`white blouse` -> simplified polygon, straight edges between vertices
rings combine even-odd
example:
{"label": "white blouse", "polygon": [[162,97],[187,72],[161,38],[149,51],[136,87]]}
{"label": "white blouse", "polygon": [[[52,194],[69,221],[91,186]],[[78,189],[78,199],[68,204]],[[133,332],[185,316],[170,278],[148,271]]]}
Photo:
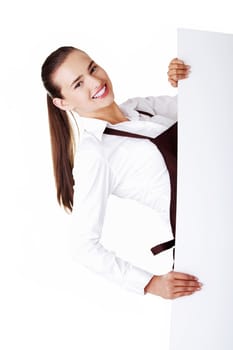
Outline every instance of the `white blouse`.
{"label": "white blouse", "polygon": [[[77,122],[81,131],[76,153],[73,174],[75,182],[74,193],[74,203],[72,215],[72,226],[74,230],[72,234],[72,244],[73,258],[94,271],[130,290],[144,295],[144,288],[151,279],[153,274],[120,258],[113,252],[106,249],[101,243],[101,236],[108,199],[111,194],[123,198],[133,199],[157,211],[166,223],[168,229],[172,236],[169,217],[170,197],[170,186],[169,175],[163,158],[157,147],[148,140],[130,138],[104,134],[104,129],[107,127],[155,137],[174,124],[177,119],[177,97],[161,96],[157,97],[133,98],[119,106],[129,120],[124,122],[112,125],[103,120],[77,116]],[[154,117],[139,114],[136,109],[152,113]]]}

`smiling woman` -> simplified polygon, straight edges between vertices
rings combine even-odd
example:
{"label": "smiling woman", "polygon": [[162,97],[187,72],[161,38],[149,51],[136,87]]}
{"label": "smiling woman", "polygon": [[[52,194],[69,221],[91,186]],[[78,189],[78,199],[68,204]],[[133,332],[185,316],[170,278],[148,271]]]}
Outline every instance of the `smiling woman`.
{"label": "smiling woman", "polygon": [[106,72],[100,67],[85,53],[79,50],[73,50],[65,61],[53,75],[53,80],[56,85],[61,87],[61,94],[63,98],[54,98],[53,103],[59,108],[63,110],[72,110],[76,112],[80,115],[91,117],[93,114],[95,117],[98,110],[102,110],[110,105],[114,103],[114,96],[111,82]]}
{"label": "smiling woman", "polygon": [[[99,66],[82,50],[71,47],[60,47],[47,58],[42,67],[42,79],[47,92],[47,99],[53,157],[54,171],[57,189],[58,202],[71,212],[76,224],[76,230],[74,242],[76,258],[91,269],[126,288],[141,294],[149,293],[171,299],[192,294],[202,287],[197,278],[188,274],[172,271],[159,277],[122,259],[106,249],[100,242],[109,195],[132,199],[157,211],[166,225],[168,233],[172,234],[173,225],[170,221],[170,208],[172,184],[176,179],[171,177],[170,167],[163,150],[157,142],[161,136],[166,135],[165,141],[172,137],[176,121],[176,97],[162,96],[158,97],[132,98],[120,105],[116,104],[111,81],[104,69]],[[188,77],[189,67],[179,60],[175,59],[170,62],[168,76],[171,84],[176,87],[178,80]],[[83,124],[83,130],[79,140],[75,140],[71,117],[75,119],[74,125]],[[173,142],[174,154],[177,145]]]}

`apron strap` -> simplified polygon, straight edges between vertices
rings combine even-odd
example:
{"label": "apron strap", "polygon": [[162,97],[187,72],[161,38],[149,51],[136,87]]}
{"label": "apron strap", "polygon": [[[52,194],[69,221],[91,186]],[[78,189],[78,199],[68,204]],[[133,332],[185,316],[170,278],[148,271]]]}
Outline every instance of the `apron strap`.
{"label": "apron strap", "polygon": [[156,255],[162,252],[170,249],[175,246],[175,239],[172,239],[172,240],[165,242],[155,246],[152,248],[151,249],[152,253],[155,255]]}
{"label": "apron strap", "polygon": [[106,134],[118,136],[130,137],[132,138],[147,139],[153,142],[154,138],[147,136],[146,136],[139,134],[131,133],[129,132],[116,129],[112,129],[107,127],[106,129],[105,127],[104,133]]}
{"label": "apron strap", "polygon": [[151,117],[155,116],[155,115],[145,111],[137,110],[136,111],[140,114],[144,114]]}
{"label": "apron strap", "polygon": [[[155,255],[174,247],[175,243],[176,214],[176,204],[177,170],[177,122],[174,124],[164,132],[155,138],[139,134],[132,133],[120,130],[108,128],[107,127],[104,131],[105,134],[111,135],[128,137],[142,139],[147,139],[156,145],[162,154],[166,164],[169,173],[170,179],[171,190],[170,211],[170,218],[173,235],[174,239],[160,244],[155,246],[151,248],[152,253]],[[148,115],[152,117],[153,115],[149,113],[141,111],[138,111],[139,113]]]}

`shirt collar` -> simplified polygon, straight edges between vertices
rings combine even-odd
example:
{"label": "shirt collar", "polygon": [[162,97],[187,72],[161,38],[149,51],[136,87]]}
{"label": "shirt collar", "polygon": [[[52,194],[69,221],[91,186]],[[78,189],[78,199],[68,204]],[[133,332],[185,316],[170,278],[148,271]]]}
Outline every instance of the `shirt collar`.
{"label": "shirt collar", "polygon": [[[75,119],[77,123],[81,128],[81,132],[86,131],[90,133],[96,137],[97,139],[101,141],[105,128],[109,126],[109,127],[116,128],[118,124],[111,124],[104,120],[88,117],[81,116],[74,112],[72,112],[72,114]],[[121,104],[120,107],[124,114],[128,117],[129,117],[129,120],[138,120],[139,118],[139,113],[132,108],[136,106],[134,106],[130,103],[130,100],[125,103]]]}
{"label": "shirt collar", "polygon": [[83,130],[88,132],[95,136],[95,137],[101,141],[102,140],[102,136],[104,132],[104,131],[108,124],[107,121],[99,119],[88,117],[79,116],[78,119],[78,123],[80,126],[80,122]]}

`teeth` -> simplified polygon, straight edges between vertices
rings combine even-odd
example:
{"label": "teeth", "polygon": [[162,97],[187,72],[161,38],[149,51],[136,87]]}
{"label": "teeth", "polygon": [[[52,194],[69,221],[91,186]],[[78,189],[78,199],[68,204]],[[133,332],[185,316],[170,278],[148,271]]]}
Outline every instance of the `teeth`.
{"label": "teeth", "polygon": [[105,85],[98,93],[93,96],[93,98],[97,98],[101,96],[105,93],[106,87]]}

